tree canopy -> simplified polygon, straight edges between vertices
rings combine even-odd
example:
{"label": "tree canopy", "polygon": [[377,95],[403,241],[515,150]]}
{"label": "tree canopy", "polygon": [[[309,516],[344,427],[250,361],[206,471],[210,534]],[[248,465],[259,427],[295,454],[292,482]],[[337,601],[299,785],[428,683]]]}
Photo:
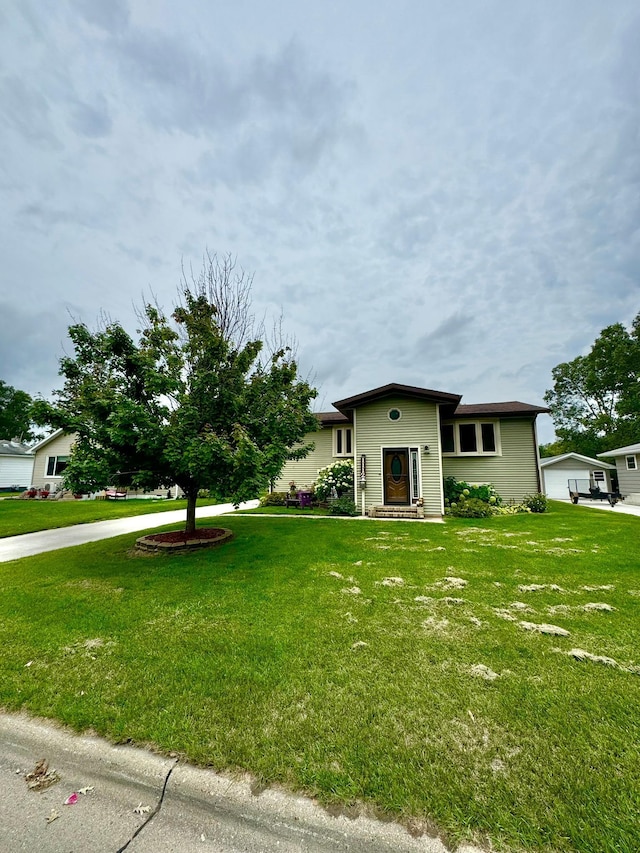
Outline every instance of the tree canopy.
{"label": "tree canopy", "polygon": [[8,439],[19,438],[22,442],[27,443],[40,437],[34,433],[31,412],[33,400],[28,393],[16,389],[0,379],[0,439]]}
{"label": "tree canopy", "polygon": [[139,315],[142,322],[137,343],[118,322],[105,322],[94,332],[84,324],[73,324],[68,331],[76,354],[60,360],[60,374],[66,379],[53,404],[35,403],[38,420],[78,436],[63,478],[66,486],[77,492],[97,490],[113,484],[150,488],[178,484],[187,497],[187,533],[194,529],[196,498],[201,488],[237,503],[253,498],[279,474],[287,459],[304,457],[311,446],[298,446],[306,433],[318,427],[309,405],[318,392],[298,375],[298,366],[289,347],[281,345],[268,349],[263,329],[257,329],[249,312],[251,280],[242,272],[236,274],[233,259],[207,256],[200,279],[182,283],[179,304],[168,318],[157,305],[146,304]]}
{"label": "tree canopy", "polygon": [[544,394],[544,398],[550,408],[558,441],[552,444],[554,452],[578,452],[592,457],[601,452],[640,441],[640,312],[628,331],[622,323],[613,324],[602,330],[588,354],[558,365],[552,371],[554,386]]}

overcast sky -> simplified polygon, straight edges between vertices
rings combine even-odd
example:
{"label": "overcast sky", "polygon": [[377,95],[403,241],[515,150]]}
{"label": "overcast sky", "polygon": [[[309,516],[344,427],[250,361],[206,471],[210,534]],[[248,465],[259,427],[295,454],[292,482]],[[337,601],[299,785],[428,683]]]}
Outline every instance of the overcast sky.
{"label": "overcast sky", "polygon": [[[175,301],[182,263],[199,269],[204,251],[231,253],[255,276],[253,295],[257,311],[284,312],[286,330],[298,339],[302,371],[311,372],[320,391],[317,408],[391,381],[462,394],[464,403],[512,400],[541,404],[553,366],[586,351],[604,325],[630,322],[640,308],[640,14],[637,0],[392,0],[278,0],[181,0],[6,0],[0,7],[0,234],[2,262],[0,297],[0,378],[30,393],[48,396],[59,384],[57,370],[68,324],[76,318],[94,326],[101,309],[134,331],[134,306],[152,291],[168,310]],[[553,437],[547,416],[538,423],[543,441]]]}

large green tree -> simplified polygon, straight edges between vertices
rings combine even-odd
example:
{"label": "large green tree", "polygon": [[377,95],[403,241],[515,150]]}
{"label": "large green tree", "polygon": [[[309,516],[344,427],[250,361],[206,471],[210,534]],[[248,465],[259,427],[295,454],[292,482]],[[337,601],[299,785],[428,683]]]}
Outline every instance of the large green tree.
{"label": "large green tree", "polygon": [[593,456],[597,453],[640,441],[640,312],[635,318],[629,331],[622,323],[613,324],[602,330],[588,354],[558,365],[552,371],[554,387],[546,392],[544,398],[550,407],[558,442],[554,443],[554,450],[562,452],[574,451]]}
{"label": "large green tree", "polygon": [[34,433],[31,413],[33,400],[28,393],[17,389],[0,380],[0,438],[5,439],[19,438],[22,442],[27,443],[40,437]]}
{"label": "large green tree", "polygon": [[94,332],[82,324],[71,325],[68,332],[76,353],[60,360],[60,373],[66,379],[53,404],[35,403],[39,421],[78,436],[64,475],[65,485],[75,491],[95,490],[116,484],[147,488],[178,484],[187,496],[186,533],[194,529],[198,490],[205,488],[236,503],[253,498],[278,475],[287,459],[303,457],[311,447],[298,445],[306,433],[318,427],[309,406],[317,391],[300,376],[291,348],[284,346],[268,347],[263,330],[256,330],[250,311],[250,281],[243,272],[236,274],[233,259],[207,256],[201,276],[182,286],[179,305],[168,318],[157,305],[147,304],[140,313],[141,325],[136,343],[118,322],[105,322]]}

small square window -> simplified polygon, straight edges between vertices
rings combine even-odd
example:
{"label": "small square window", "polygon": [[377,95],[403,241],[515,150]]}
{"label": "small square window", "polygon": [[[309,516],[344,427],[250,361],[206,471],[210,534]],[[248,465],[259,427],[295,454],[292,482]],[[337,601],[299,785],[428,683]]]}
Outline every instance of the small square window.
{"label": "small square window", "polygon": [[49,477],[55,476],[57,477],[62,475],[68,464],[69,458],[68,456],[61,456],[55,457],[48,457],[47,461],[46,476]]}

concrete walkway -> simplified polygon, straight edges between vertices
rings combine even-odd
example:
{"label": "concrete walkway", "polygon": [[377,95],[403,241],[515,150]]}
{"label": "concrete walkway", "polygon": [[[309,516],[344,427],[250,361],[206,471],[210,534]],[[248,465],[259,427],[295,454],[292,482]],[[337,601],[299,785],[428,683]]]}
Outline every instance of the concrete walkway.
{"label": "concrete walkway", "polygon": [[[0,539],[0,563],[45,552],[78,545],[181,522],[186,521],[186,509],[176,510],[83,524],[79,524],[68,527],[30,533]],[[233,504],[220,504],[196,508],[196,518],[208,518],[235,512]],[[239,509],[250,509],[260,505],[257,500],[241,504]]]}
{"label": "concrete walkway", "polygon": [[[445,845],[437,838],[410,835],[402,826],[365,817],[333,816],[312,800],[273,788],[257,791],[250,777],[228,777],[130,746],[113,746],[101,738],[76,735],[57,726],[22,715],[1,714],[0,719],[0,849],[8,851],[45,851],[51,853],[157,853],[164,850],[173,853],[264,853],[275,850],[287,853],[447,853]],[[25,778],[43,758],[60,779],[44,790],[29,790]],[[460,846],[455,853],[483,853],[478,847]],[[65,800],[76,791],[76,803],[64,806]]]}

